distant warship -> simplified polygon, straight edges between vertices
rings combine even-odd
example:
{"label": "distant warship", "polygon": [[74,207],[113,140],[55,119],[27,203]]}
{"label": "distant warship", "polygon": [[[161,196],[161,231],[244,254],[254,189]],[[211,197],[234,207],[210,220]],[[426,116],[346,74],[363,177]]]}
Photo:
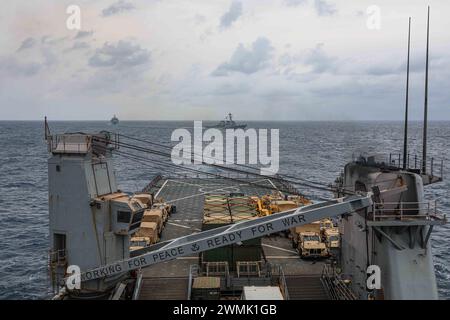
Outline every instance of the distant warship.
{"label": "distant warship", "polygon": [[233,114],[229,113],[225,120],[220,121],[218,124],[210,126],[207,126],[207,128],[211,128],[228,129],[242,129],[246,128],[247,125],[245,124],[235,124],[237,123],[233,120],[232,115]]}
{"label": "distant warship", "polygon": [[111,120],[110,119],[111,124],[115,125],[119,124],[119,120],[116,116],[115,114]]}

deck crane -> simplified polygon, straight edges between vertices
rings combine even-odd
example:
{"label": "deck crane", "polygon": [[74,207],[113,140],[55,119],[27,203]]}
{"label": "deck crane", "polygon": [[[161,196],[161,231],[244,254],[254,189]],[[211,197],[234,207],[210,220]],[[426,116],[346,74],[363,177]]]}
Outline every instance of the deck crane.
{"label": "deck crane", "polygon": [[302,207],[260,218],[185,236],[142,249],[134,257],[99,267],[82,273],[81,280],[86,281],[115,275],[182,257],[225,246],[264,236],[323,219],[327,217],[333,217],[347,214],[370,207],[372,203],[370,195],[356,195]]}

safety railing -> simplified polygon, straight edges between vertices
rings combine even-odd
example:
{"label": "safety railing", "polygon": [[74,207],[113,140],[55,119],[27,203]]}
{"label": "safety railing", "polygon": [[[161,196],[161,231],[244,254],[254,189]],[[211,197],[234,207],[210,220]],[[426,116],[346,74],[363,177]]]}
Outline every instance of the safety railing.
{"label": "safety railing", "polygon": [[286,280],[284,272],[281,266],[281,265],[278,266],[279,278],[279,286],[283,296],[285,300],[289,300],[289,294]]}
{"label": "safety railing", "polygon": [[204,269],[206,276],[223,276],[228,277],[229,275],[229,269],[228,262],[224,262],[220,261],[222,262],[205,262],[203,263]]}
{"label": "safety railing", "polygon": [[49,152],[56,153],[87,153],[91,149],[92,143],[92,136],[87,135],[75,134],[62,134],[60,135],[53,135],[48,137]]}
{"label": "safety railing", "polygon": [[52,153],[65,153],[84,154],[92,151],[98,154],[104,154],[106,150],[119,149],[119,138],[118,134],[102,133],[95,135],[91,135],[80,133],[68,133],[66,134],[47,135],[48,151]]}
{"label": "safety railing", "polygon": [[384,167],[401,170],[404,169],[416,172],[419,174],[428,175],[442,180],[444,172],[444,160],[433,157],[426,157],[425,160],[416,154],[408,154],[404,157],[402,153],[391,153],[387,154],[382,154],[368,155],[369,154],[358,155],[352,154],[352,161],[365,165]]}
{"label": "safety railing", "polygon": [[191,300],[192,288],[193,282],[195,278],[199,276],[199,269],[198,265],[194,264],[196,265],[190,265],[189,276],[188,283],[187,296],[187,300]]}
{"label": "safety railing", "polygon": [[67,253],[65,249],[61,249],[59,250],[51,250],[48,252],[49,262],[49,263],[54,264],[60,264],[62,265],[66,263]]}
{"label": "safety railing", "polygon": [[54,294],[58,293],[63,280],[64,279],[67,265],[67,253],[65,249],[58,250],[49,250],[48,253],[48,276],[49,274],[52,289],[52,293]]}
{"label": "safety railing", "polygon": [[173,179],[187,178],[194,179],[218,179],[222,178],[227,179],[245,179],[254,178],[256,177],[250,174],[228,172],[226,173],[224,172],[199,173],[187,171],[176,171],[174,172],[170,172],[164,173],[164,178]]}
{"label": "safety railing", "polygon": [[420,171],[420,173],[442,178],[443,176],[443,169],[444,163],[443,159],[437,159],[433,157],[427,157],[425,163],[423,159],[416,154],[407,154],[405,158],[403,156],[401,153],[389,153],[389,165],[398,168],[403,168],[403,163],[405,159],[406,168],[407,169],[412,170],[416,170]]}
{"label": "safety railing", "polygon": [[446,220],[446,215],[441,212],[437,207],[437,200],[430,200],[432,201],[418,202],[393,202],[373,203],[372,218],[373,221],[393,220],[398,220],[402,221],[407,220]]}
{"label": "safety railing", "polygon": [[345,281],[341,279],[339,275],[336,272],[334,268],[327,264],[325,264],[321,276],[321,281],[328,295],[331,300],[355,300],[357,299],[355,295],[351,289]]}
{"label": "safety railing", "polygon": [[260,262],[256,261],[237,261],[236,264],[237,277],[246,276],[255,276],[260,277],[261,275]]}
{"label": "safety railing", "polygon": [[142,190],[142,192],[146,193],[150,192],[153,188],[157,186],[158,182],[162,180],[163,178],[164,177],[160,174],[157,174]]}

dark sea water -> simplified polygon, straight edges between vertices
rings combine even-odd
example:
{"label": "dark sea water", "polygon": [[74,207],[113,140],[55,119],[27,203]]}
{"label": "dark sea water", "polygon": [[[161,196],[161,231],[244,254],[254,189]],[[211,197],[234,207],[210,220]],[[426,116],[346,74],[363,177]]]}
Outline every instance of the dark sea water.
{"label": "dark sea water", "polygon": [[[49,297],[49,286],[47,268],[48,233],[47,153],[42,122],[0,122],[0,299],[36,299]],[[285,173],[316,181],[331,183],[351,158],[352,154],[401,152],[402,146],[402,124],[398,122],[250,122],[248,127],[261,128],[278,128],[280,132],[280,173]],[[444,299],[450,299],[450,226],[436,228],[432,240],[433,253],[440,297]],[[123,134],[166,144],[170,142],[171,133],[175,128],[192,127],[193,122],[121,122],[117,129]],[[128,191],[141,190],[160,169],[137,165],[130,160],[118,156],[114,158],[120,189]],[[429,155],[444,159],[444,173],[449,172],[450,122],[430,122],[429,127]],[[49,124],[53,133],[74,132],[94,132],[113,129],[108,122],[54,122]],[[444,182],[426,187],[426,197],[438,198],[438,203],[443,210],[450,211],[450,180],[446,180],[444,175]],[[421,154],[421,124],[412,122],[410,126],[410,152]],[[323,191],[300,189],[306,193],[311,195],[332,196]]]}

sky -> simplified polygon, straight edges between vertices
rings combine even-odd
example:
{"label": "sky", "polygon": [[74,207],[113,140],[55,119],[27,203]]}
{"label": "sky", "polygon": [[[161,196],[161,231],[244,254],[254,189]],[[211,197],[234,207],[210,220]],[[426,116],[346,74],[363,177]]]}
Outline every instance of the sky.
{"label": "sky", "polygon": [[[410,120],[419,120],[423,118],[427,5],[431,6],[429,87],[429,118],[433,120],[450,120],[450,21],[450,1],[446,0],[207,0],[43,0],[39,1],[15,0],[2,3],[0,15],[0,120],[41,120],[45,116],[52,120],[106,120],[115,114],[122,120],[220,120],[230,111],[239,120],[403,120],[405,96],[408,17],[412,17],[410,80]],[[80,17],[74,15],[73,6],[79,9]]]}

